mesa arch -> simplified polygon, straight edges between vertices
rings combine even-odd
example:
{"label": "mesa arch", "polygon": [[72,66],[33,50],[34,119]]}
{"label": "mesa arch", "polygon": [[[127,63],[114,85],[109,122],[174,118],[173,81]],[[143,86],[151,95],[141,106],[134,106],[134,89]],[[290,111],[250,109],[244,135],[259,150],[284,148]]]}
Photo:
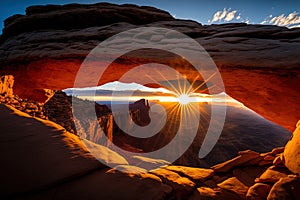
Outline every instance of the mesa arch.
{"label": "mesa arch", "polygon": [[[300,97],[298,91],[300,72],[281,71],[269,72],[263,69],[248,70],[242,69],[227,69],[221,68],[220,71],[225,85],[226,93],[243,103],[248,107],[270,120],[283,126],[292,131],[299,117],[295,111],[300,109],[299,102]],[[10,74],[15,77],[14,92],[24,98],[27,98],[43,102],[48,98],[44,89],[58,90],[73,87],[77,71],[81,63],[78,61],[75,62],[67,60],[49,60],[51,59],[33,62],[26,66],[22,67],[16,71],[7,70],[4,74]],[[98,85],[117,80],[127,69],[122,63],[119,67],[117,63],[112,70],[106,72],[107,75],[102,78]],[[178,70],[193,77],[193,71]],[[117,68],[118,73],[111,73]]]}
{"label": "mesa arch", "polygon": [[[220,71],[225,85],[226,93],[243,103],[248,107],[270,120],[283,126],[292,131],[300,117],[300,95],[299,91],[300,79],[300,30],[274,26],[238,24],[228,24],[204,26],[194,21],[175,19],[168,13],[155,8],[129,5],[99,4],[90,5],[43,6],[29,7],[26,11],[26,15],[18,15],[7,19],[0,42],[0,75],[9,74],[15,77],[14,92],[24,98],[28,98],[43,102],[48,98],[44,89],[58,90],[68,88],[73,86],[76,74],[85,57],[98,43],[111,36],[122,31],[142,26],[152,26],[168,28],[177,30],[196,40],[205,48],[214,60]],[[115,63],[110,72],[109,70],[99,84],[117,80],[120,75],[131,65],[125,62]],[[172,64],[175,69],[194,78],[194,73],[179,60],[165,59],[165,63]],[[77,15],[85,14],[85,20],[73,22]],[[108,20],[99,22],[91,20],[95,18],[100,19],[104,17]],[[61,19],[61,15],[69,15],[69,18]],[[143,20],[139,16],[149,16]],[[139,22],[135,22],[134,18],[140,18]],[[135,58],[130,60],[134,62]]]}

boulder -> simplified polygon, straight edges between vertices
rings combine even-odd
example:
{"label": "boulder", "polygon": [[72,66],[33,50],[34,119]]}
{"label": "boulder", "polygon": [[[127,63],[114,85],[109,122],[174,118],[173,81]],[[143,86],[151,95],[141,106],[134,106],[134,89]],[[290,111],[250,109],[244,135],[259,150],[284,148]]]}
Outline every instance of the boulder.
{"label": "boulder", "polygon": [[298,121],[296,130],[294,131],[292,136],[290,140],[287,144],[284,151],[284,162],[286,167],[292,172],[296,174],[300,175],[300,121]]}
{"label": "boulder", "polygon": [[218,191],[216,191],[208,187],[200,187],[198,188],[197,188],[196,192],[193,193],[189,199],[189,200],[198,199],[206,199],[204,200],[212,199],[216,199],[216,198]]}
{"label": "boulder", "polygon": [[196,185],[194,182],[189,179],[185,177],[182,177],[178,174],[174,172],[170,171],[166,169],[157,169],[149,171],[153,174],[161,178],[164,184],[166,184],[172,187],[174,191],[176,199],[184,199],[192,193],[194,188]]}
{"label": "boulder", "polygon": [[285,147],[277,147],[279,148],[274,148],[271,153],[275,156],[278,154],[280,154],[284,152]]}
{"label": "boulder", "polygon": [[279,167],[271,166],[263,173],[261,175],[258,179],[254,180],[257,182],[266,183],[274,183],[278,181],[281,178],[287,177],[291,173],[288,169]]}
{"label": "boulder", "polygon": [[213,189],[206,187],[200,187],[187,199],[190,200],[200,200],[198,199],[205,200],[222,200],[226,199],[235,200],[240,200],[239,196],[233,193],[219,188],[217,189]]}
{"label": "boulder", "polygon": [[227,172],[233,168],[237,166],[241,165],[249,161],[258,157],[259,157],[259,154],[256,152],[249,150],[245,150],[247,151],[239,152],[240,155],[232,159],[222,163],[216,165],[211,167],[215,172]]}
{"label": "boulder", "polygon": [[283,154],[280,154],[274,159],[273,164],[274,166],[279,167],[285,167],[284,162],[284,158]]}
{"label": "boulder", "polygon": [[198,168],[194,167],[178,166],[167,166],[166,169],[169,170],[173,171],[182,175],[183,176],[188,177],[188,178],[197,182],[203,182],[208,179],[214,175],[214,171],[212,169]]}
{"label": "boulder", "polygon": [[247,192],[249,188],[249,187],[243,184],[240,180],[235,177],[232,177],[226,180],[221,183],[218,184],[219,187],[223,189],[227,190],[236,194],[242,199],[245,199]]}
{"label": "boulder", "polygon": [[248,200],[263,200],[267,199],[268,194],[272,187],[270,185],[262,183],[257,183],[250,187],[247,193],[246,198]]}
{"label": "boulder", "polygon": [[300,188],[300,178],[295,176],[288,176],[290,177],[285,177],[280,179],[279,181],[275,183],[270,192],[267,198],[267,200],[292,200],[290,199],[296,200],[300,199],[300,192],[299,194]]}

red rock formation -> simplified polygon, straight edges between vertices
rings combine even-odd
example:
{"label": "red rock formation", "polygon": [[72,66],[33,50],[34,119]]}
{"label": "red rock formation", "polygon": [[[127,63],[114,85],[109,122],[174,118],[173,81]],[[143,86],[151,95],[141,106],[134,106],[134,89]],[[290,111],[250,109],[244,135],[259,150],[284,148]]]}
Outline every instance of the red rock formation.
{"label": "red rock formation", "polygon": [[[265,117],[291,130],[296,122],[300,118],[299,113],[293,111],[299,110],[300,95],[297,87],[300,83],[299,60],[300,44],[299,40],[300,30],[281,27],[272,26],[237,24],[231,24],[204,26],[193,21],[174,19],[169,13],[150,7],[142,7],[131,5],[115,5],[104,3],[90,5],[38,6],[28,8],[25,16],[17,15],[7,19],[1,38],[0,50],[1,74],[12,74],[15,78],[15,93],[23,97],[41,101],[47,101],[44,89],[64,89],[73,86],[77,71],[86,55],[103,40],[119,32],[145,25],[175,29],[195,39],[206,49],[221,70],[227,93]],[[100,84],[115,80],[131,66],[124,63],[114,63],[111,69],[106,72],[106,76],[101,79]],[[195,77],[195,73],[177,60],[165,57],[163,62],[167,64],[177,63],[173,67],[180,72],[186,74],[190,77]]]}
{"label": "red rock formation", "polygon": [[284,152],[284,162],[287,168],[294,173],[300,175],[300,120],[297,124],[297,128],[296,129],[293,133],[293,135],[290,140],[287,144],[285,149]]}
{"label": "red rock formation", "polygon": [[10,75],[6,76],[0,76],[0,95],[3,97],[9,97],[13,96],[13,91],[14,77]]}
{"label": "red rock formation", "polygon": [[222,69],[221,70],[222,77],[228,94],[256,112],[269,120],[281,125],[291,131],[295,130],[295,125],[300,117],[295,111],[300,109],[300,104],[295,102],[300,102],[299,88],[300,80],[300,70],[280,70],[258,69],[249,70],[241,69]]}

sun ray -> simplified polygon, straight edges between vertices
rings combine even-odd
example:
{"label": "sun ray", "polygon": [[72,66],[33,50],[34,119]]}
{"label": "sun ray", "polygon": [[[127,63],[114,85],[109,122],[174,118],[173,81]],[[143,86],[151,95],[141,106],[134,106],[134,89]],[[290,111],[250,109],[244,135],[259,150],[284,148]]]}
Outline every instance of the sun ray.
{"label": "sun ray", "polygon": [[162,78],[166,81],[167,81],[167,82],[171,88],[172,88],[175,93],[179,93],[181,92],[177,89],[176,88],[169,80],[165,78],[163,74],[161,72],[157,71],[157,72],[161,77]]}
{"label": "sun ray", "polygon": [[209,86],[205,88],[202,90],[198,91],[198,93],[204,93],[209,90],[217,86],[215,85],[211,85],[213,86]]}
{"label": "sun ray", "polygon": [[187,93],[191,93],[194,85],[197,80],[199,77],[199,75],[197,75],[194,79],[187,91]]}
{"label": "sun ray", "polygon": [[195,92],[205,84],[213,77],[217,74],[216,73],[215,71],[209,78],[204,81],[202,82],[204,83],[202,83],[198,86],[195,88],[193,88],[193,92]]}

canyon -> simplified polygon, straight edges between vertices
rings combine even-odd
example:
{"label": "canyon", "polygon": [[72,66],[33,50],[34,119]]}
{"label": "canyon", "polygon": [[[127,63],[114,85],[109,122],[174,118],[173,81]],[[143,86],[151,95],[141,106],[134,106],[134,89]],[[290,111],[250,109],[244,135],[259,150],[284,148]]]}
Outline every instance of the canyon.
{"label": "canyon", "polygon": [[[240,24],[203,25],[191,20],[176,19],[167,12],[153,7],[126,4],[120,5],[105,3],[98,3],[90,5],[77,4],[34,6],[27,8],[25,15],[15,15],[5,20],[5,27],[0,38],[0,117],[1,187],[0,198],[19,199],[193,199],[299,199],[300,171],[300,126],[299,122],[300,98],[299,88],[300,78],[300,28],[291,29],[275,26]],[[127,156],[100,145],[95,144],[83,138],[77,136],[70,104],[72,100],[59,90],[73,87],[79,70],[87,55],[101,42],[121,32],[142,27],[155,27],[176,30],[193,39],[203,46],[215,63],[223,80],[226,93],[256,112],[249,111],[245,114],[234,108],[228,108],[228,119],[223,136],[210,156],[217,155],[208,165],[199,166],[193,154],[199,150],[199,146],[192,145],[185,155],[172,164],[164,160],[147,158],[142,156]],[[107,68],[97,85],[119,80],[123,75],[138,65],[155,62],[167,65],[184,75],[189,80],[203,82],[204,80],[188,61],[180,56],[159,50],[145,48],[122,55]],[[95,105],[102,131],[114,141],[115,127],[110,111],[107,106]],[[148,44],[152,42],[162,42],[159,37],[148,38],[149,35],[133,35],[137,42]],[[146,103],[142,100],[133,105],[131,116],[135,122],[139,123],[139,108]],[[125,146],[133,152],[145,151],[149,142],[139,143],[141,149]],[[185,41],[163,43],[172,48],[182,45],[187,48]],[[97,140],[100,136],[92,133],[88,139]],[[142,77],[136,76],[134,82],[143,83]],[[120,41],[111,45],[129,45]],[[102,65],[106,64],[105,60],[95,64]],[[200,138],[194,142],[199,145]],[[152,87],[161,87],[153,83]],[[290,131],[294,131],[290,139]],[[122,137],[117,143],[126,138]],[[258,114],[271,121],[262,118]]]}
{"label": "canyon", "polygon": [[[141,156],[125,157],[103,146],[97,145],[98,153],[97,160],[87,147],[90,143],[67,131],[61,126],[51,121],[37,117],[32,117],[37,113],[42,114],[31,105],[40,105],[28,100],[23,100],[15,95],[8,97],[4,94],[13,91],[11,87],[6,87],[6,91],[0,94],[0,99],[4,104],[0,104],[0,125],[1,135],[0,140],[1,144],[0,149],[2,161],[1,167],[1,183],[3,189],[0,193],[0,198],[19,199],[108,199],[190,199],[266,199],[270,200],[281,199],[299,199],[299,187],[300,183],[299,174],[299,140],[300,128],[299,123],[290,140],[285,147],[277,147],[268,152],[260,153],[251,150],[239,151],[237,156],[208,168],[190,167],[171,164],[164,160],[152,159]],[[11,77],[1,77],[0,86],[11,86],[12,81]],[[148,171],[140,166],[147,166],[153,169]],[[23,112],[13,107],[22,108],[26,107]],[[113,168],[106,167],[112,164]]]}

